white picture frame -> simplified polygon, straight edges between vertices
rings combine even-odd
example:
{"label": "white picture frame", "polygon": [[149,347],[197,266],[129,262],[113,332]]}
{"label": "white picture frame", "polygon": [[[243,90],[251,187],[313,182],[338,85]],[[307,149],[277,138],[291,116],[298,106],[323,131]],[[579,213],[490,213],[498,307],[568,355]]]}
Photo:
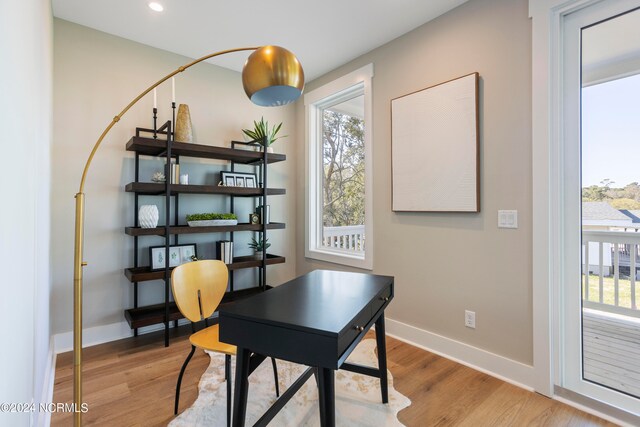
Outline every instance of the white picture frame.
{"label": "white picture frame", "polygon": [[235,172],[225,171],[221,171],[220,174],[221,180],[225,186],[231,187],[248,188],[257,188],[257,178],[256,174],[252,173]]}
{"label": "white picture frame", "polygon": [[188,245],[186,246],[181,246],[180,249],[180,258],[181,264],[184,263],[193,261],[192,257],[196,256],[195,255],[195,245]]}
{"label": "white picture frame", "polygon": [[[186,244],[182,245],[174,245],[169,247],[169,267],[171,268],[176,267],[187,262],[193,261],[192,257],[197,257],[197,249],[195,244]],[[165,258],[166,250],[165,246],[158,246],[154,247],[149,247],[150,270],[154,271],[165,269]]]}

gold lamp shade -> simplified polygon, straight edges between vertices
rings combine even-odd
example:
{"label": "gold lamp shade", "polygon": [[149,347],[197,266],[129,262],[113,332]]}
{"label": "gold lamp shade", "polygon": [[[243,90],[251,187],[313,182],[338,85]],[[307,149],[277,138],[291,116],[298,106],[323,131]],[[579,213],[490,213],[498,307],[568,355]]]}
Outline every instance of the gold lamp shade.
{"label": "gold lamp shade", "polygon": [[242,77],[244,90],[252,102],[261,106],[274,106],[285,105],[295,101],[301,95],[304,88],[304,72],[300,63],[294,54],[284,48],[277,46],[263,46],[254,51],[248,58],[243,68]]}

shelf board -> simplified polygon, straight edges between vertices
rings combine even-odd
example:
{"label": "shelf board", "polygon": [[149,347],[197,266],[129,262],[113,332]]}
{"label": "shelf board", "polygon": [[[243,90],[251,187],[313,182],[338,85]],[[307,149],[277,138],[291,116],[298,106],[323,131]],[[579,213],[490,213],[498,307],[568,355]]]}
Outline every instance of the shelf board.
{"label": "shelf board", "polygon": [[[231,187],[212,185],[191,185],[169,184],[169,192],[171,195],[178,194],[216,194],[245,197],[257,197],[262,195],[262,188],[253,188]],[[130,182],[125,187],[125,191],[145,195],[161,195],[165,194],[165,183],[141,182]],[[267,195],[282,195],[286,194],[286,189],[280,188],[267,188]]]}
{"label": "shelf board", "polygon": [[[162,323],[164,322],[165,308],[164,303],[129,309],[124,312],[126,320],[132,329]],[[238,300],[258,293],[263,292],[258,286],[252,288],[239,290],[225,293],[222,300],[222,304]],[[169,305],[169,320],[171,321],[184,318],[173,301]]]}
{"label": "shelf board", "polygon": [[[242,256],[240,257],[234,257],[232,264],[228,264],[229,271],[230,270],[244,269],[247,268],[260,267],[262,263],[262,259],[257,259],[253,256]],[[285,257],[271,254],[267,254],[266,265],[280,264],[285,262]]]}
{"label": "shelf board", "polygon": [[[170,235],[181,234],[214,233],[232,232],[241,231],[262,231],[262,224],[240,223],[236,225],[228,225],[200,227],[191,227],[187,225],[170,226]],[[132,236],[143,236],[150,235],[165,236],[165,229],[162,225],[161,227],[150,228],[132,227],[125,227],[125,234]],[[268,230],[283,229],[285,228],[285,223],[271,223],[266,225]]]}
{"label": "shelf board", "polygon": [[[260,163],[263,159],[263,153],[259,152],[192,143],[172,142],[172,156],[182,156],[226,160],[246,164]],[[138,137],[134,136],[126,143],[126,150],[152,156],[165,156],[167,147],[167,141],[150,138]],[[286,154],[267,153],[267,163],[272,163],[286,160]]]}
{"label": "shelf board", "polygon": [[[155,280],[164,280],[165,270],[152,271],[148,266],[146,267],[128,268],[123,271],[128,280],[132,282],[141,282]],[[258,267],[262,264],[262,259],[257,259],[252,256],[243,256],[239,257],[234,257],[233,263],[227,265],[229,270],[234,270]],[[266,264],[271,265],[283,263],[285,262],[285,257],[271,254],[267,254]],[[174,269],[171,267],[170,271]]]}
{"label": "shelf board", "polygon": [[[125,318],[132,329],[156,324],[164,322],[165,309],[165,305],[162,303],[153,305],[125,310]],[[169,305],[169,320],[172,321],[184,318],[173,301]]]}

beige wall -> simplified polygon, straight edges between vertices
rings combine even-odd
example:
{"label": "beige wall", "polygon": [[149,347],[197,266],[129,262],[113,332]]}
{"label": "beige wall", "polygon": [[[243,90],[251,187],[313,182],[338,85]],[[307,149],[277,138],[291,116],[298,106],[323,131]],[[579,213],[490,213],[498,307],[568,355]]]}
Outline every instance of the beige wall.
{"label": "beige wall", "polygon": [[[389,318],[528,364],[532,364],[532,280],[531,221],[532,199],[531,170],[531,32],[526,0],[473,0],[397,39],[308,84],[306,90],[311,90],[368,63],[374,63],[373,93],[374,207],[374,273],[395,275],[396,297],[387,312]],[[475,71],[480,73],[481,214],[395,213],[391,212],[390,115],[390,99]],[[298,181],[296,244],[300,254],[304,254],[304,167],[302,151],[297,171]],[[497,209],[518,209],[518,230],[497,229]],[[300,274],[316,268],[341,268],[336,265],[309,260],[300,255],[295,273]],[[475,330],[464,328],[464,309],[476,311],[477,325]],[[298,139],[304,140],[304,107],[300,102],[297,109]]]}
{"label": "beige wall", "polygon": [[[91,148],[106,125],[131,99],[152,83],[191,59],[115,37],[56,18],[54,25],[54,123],[52,208],[53,224],[52,236],[53,280],[52,301],[53,330],[56,334],[72,330],[72,274],[74,199],[83,167]],[[85,259],[89,264],[85,269],[84,328],[100,326],[124,321],[123,311],[133,305],[133,286],[124,278],[123,269],[132,265],[133,238],[124,234],[124,226],[133,225],[133,195],[124,192],[124,184],[133,181],[133,154],[125,151],[125,143],[133,136],[135,127],[151,127],[153,97],[149,95],[129,111],[105,139],[90,169],[85,189],[86,196]],[[294,186],[296,170],[295,130],[295,111],[293,106],[269,109],[253,106],[244,94],[239,73],[208,64],[200,64],[176,78],[177,102],[189,104],[197,143],[230,147],[230,140],[243,138],[240,129],[252,126],[252,121],[262,115],[271,122],[284,122],[283,129],[290,137],[276,143],[275,150],[288,155],[288,161],[270,166],[269,186],[287,188],[287,195],[270,199],[272,221],[289,223],[289,230],[271,232],[269,236],[273,252],[285,255],[289,262],[269,268],[268,283],[279,284],[293,276],[295,271],[294,230],[296,190]],[[223,167],[223,163],[183,158],[181,162],[182,172],[189,172],[191,183],[217,184],[217,172]],[[221,196],[183,196],[180,209],[183,213],[228,211],[228,199]],[[197,236],[183,236],[180,243],[197,243],[200,254],[207,258],[213,257],[213,242],[225,236],[208,234]],[[163,281],[141,283],[141,305],[162,302]],[[170,83],[158,89],[159,117],[162,123],[170,118]],[[162,168],[158,162],[146,160],[141,171],[141,180],[149,180],[153,171]],[[236,254],[250,253],[247,243],[250,233],[237,233]],[[253,207],[253,199],[236,202],[244,223]],[[141,248],[164,243],[160,238],[141,238]],[[237,282],[247,284],[255,278],[252,272],[242,271]],[[162,198],[145,198],[140,202],[157,204],[163,212]],[[147,252],[143,250],[141,259],[146,260]]]}

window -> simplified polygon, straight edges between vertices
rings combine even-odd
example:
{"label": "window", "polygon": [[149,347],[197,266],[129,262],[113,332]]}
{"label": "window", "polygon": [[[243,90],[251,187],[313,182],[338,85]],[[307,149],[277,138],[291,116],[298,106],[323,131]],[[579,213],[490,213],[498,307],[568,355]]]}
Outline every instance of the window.
{"label": "window", "polygon": [[372,209],[371,172],[372,162],[371,81],[374,66],[370,64],[306,94],[305,101],[307,120],[307,141],[306,246],[305,257],[342,264],[360,268],[372,269],[373,242],[372,237]]}

